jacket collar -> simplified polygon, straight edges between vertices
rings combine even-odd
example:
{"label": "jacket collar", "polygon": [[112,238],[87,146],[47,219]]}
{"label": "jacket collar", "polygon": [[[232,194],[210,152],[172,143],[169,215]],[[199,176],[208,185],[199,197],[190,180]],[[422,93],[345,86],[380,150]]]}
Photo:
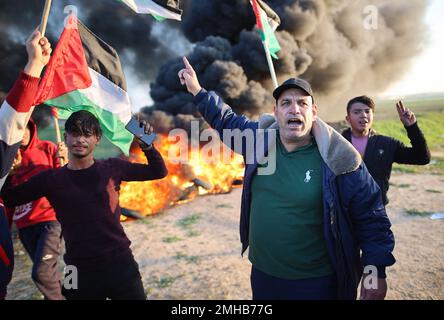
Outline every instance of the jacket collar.
{"label": "jacket collar", "polygon": [[[350,142],[349,142],[340,134],[330,126],[320,119],[319,118],[313,123],[312,134],[315,139],[321,156],[324,161],[336,176],[355,171],[360,166],[362,159],[360,155]],[[263,114],[259,119],[259,129],[278,129],[278,125],[273,114]],[[273,146],[269,146],[270,150]]]}
{"label": "jacket collar", "polygon": [[[351,141],[352,134],[351,129],[352,128],[348,128],[342,131],[342,135],[349,141]],[[372,128],[370,128],[369,134],[369,138],[373,136],[375,136],[379,134]]]}

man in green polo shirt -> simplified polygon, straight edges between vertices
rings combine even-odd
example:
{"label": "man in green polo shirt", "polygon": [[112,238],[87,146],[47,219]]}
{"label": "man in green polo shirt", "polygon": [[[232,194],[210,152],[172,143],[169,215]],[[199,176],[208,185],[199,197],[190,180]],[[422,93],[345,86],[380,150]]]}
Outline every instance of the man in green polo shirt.
{"label": "man in green polo shirt", "polygon": [[337,299],[337,286],[335,272],[329,257],[323,231],[322,177],[322,158],[315,140],[310,133],[311,129],[310,125],[317,115],[317,106],[312,104],[311,89],[298,78],[301,88],[295,86],[289,87],[277,94],[277,104],[275,108],[275,117],[279,126],[277,130],[275,156],[276,168],[274,173],[269,175],[254,174],[251,184],[250,218],[249,231],[249,259],[253,265],[251,279],[254,299]]}
{"label": "man in green polo shirt", "polygon": [[[235,114],[216,93],[202,88],[190,63],[184,58],[184,67],[178,74],[180,81],[194,97],[194,101],[203,117],[218,133],[220,137],[230,136],[224,143],[243,155],[246,164],[245,168],[240,221],[240,236],[243,252],[250,246],[249,257],[252,264],[251,281],[253,299],[356,299],[358,285],[362,277],[360,299],[384,299],[387,289],[385,267],[395,263],[393,255],[394,239],[382,200],[380,189],[368,172],[359,154],[349,142],[319,118],[311,87],[306,81],[298,78],[290,78],[272,92],[276,102],[273,115],[262,115],[258,121],[253,121],[242,115]],[[226,130],[244,133],[250,132],[254,138],[254,146],[248,140],[236,141],[236,134],[225,136]],[[261,170],[264,166],[275,170]]]}
{"label": "man in green polo shirt", "polygon": [[249,259],[256,268],[272,276],[288,279],[299,279],[319,277],[332,275],[334,271],[329,259],[322,230],[322,201],[322,187],[321,158],[315,140],[293,151],[287,151],[278,136],[276,159],[277,164],[275,173],[271,175],[255,175],[252,182],[251,193]]}

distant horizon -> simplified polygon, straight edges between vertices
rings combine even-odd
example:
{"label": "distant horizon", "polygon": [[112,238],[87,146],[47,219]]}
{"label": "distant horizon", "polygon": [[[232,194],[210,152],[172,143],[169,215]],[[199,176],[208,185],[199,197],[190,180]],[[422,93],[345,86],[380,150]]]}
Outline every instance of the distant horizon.
{"label": "distant horizon", "polygon": [[442,96],[444,99],[444,88],[443,91],[434,91],[426,92],[410,93],[402,94],[386,95],[382,95],[377,97],[377,100],[384,100],[395,99],[402,96],[405,97],[425,96]]}

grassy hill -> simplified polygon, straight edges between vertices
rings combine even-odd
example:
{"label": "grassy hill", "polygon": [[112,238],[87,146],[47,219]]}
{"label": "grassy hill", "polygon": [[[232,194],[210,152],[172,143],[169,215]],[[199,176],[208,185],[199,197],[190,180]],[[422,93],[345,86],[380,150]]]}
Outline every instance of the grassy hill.
{"label": "grassy hill", "polygon": [[[429,147],[433,150],[437,150],[444,149],[444,110],[440,112],[421,112],[415,113],[419,125],[427,140]],[[373,128],[380,133],[386,135],[393,137],[407,144],[410,143],[405,129],[398,117],[397,119],[375,120]]]}
{"label": "grassy hill", "polygon": [[[414,113],[420,115],[425,113],[434,112],[440,112],[444,111],[444,93],[432,93],[428,94],[422,94],[407,96],[404,98],[402,100],[407,107],[411,109]],[[383,100],[377,100],[376,105],[375,120],[393,119],[398,117],[395,105],[396,105],[397,99],[385,99]]]}

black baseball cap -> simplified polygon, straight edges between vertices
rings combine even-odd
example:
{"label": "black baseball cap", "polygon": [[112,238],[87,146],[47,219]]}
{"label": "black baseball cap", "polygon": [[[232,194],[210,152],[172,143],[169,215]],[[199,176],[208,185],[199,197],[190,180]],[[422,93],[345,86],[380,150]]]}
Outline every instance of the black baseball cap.
{"label": "black baseball cap", "polygon": [[314,101],[312,89],[309,83],[306,81],[300,78],[290,78],[284,82],[278,87],[273,91],[273,95],[276,100],[277,101],[282,93],[286,90],[292,88],[297,88],[302,90],[312,97],[313,101]]}

